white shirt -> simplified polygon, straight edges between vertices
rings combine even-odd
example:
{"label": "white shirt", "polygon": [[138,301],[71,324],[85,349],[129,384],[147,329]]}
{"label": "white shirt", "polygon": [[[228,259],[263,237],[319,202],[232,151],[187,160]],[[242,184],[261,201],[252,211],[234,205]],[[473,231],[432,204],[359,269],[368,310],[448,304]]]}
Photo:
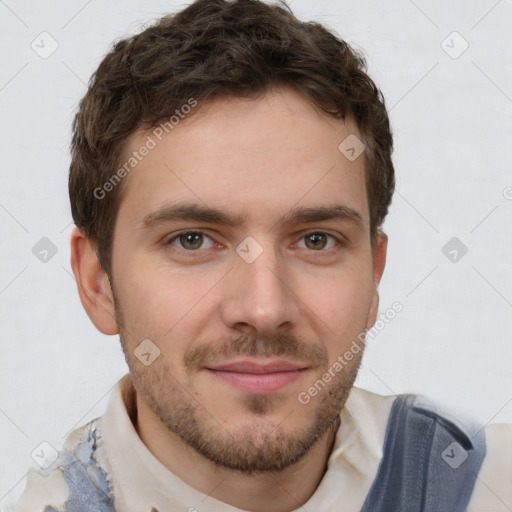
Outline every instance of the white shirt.
{"label": "white shirt", "polygon": [[[149,451],[136,432],[131,418],[135,418],[135,393],[128,373],[117,384],[111,393],[105,414],[89,423],[97,429],[98,439],[94,458],[107,475],[108,483],[113,491],[115,512],[151,512],[153,506],[159,511],[208,512],[243,512],[193,488],[170,471]],[[383,396],[353,386],[341,415],[341,422],[328,463],[327,471],[313,495],[299,510],[326,512],[341,509],[345,512],[360,512],[374,480],[383,454],[384,439],[389,414],[395,395]],[[477,479],[467,512],[512,512],[512,424],[495,424],[486,426],[487,453]],[[58,510],[64,510],[69,491],[60,469],[56,467],[48,474],[32,469],[28,472],[25,491],[12,512],[43,512],[48,505]],[[70,433],[63,447],[72,452],[81,440],[85,425]]]}

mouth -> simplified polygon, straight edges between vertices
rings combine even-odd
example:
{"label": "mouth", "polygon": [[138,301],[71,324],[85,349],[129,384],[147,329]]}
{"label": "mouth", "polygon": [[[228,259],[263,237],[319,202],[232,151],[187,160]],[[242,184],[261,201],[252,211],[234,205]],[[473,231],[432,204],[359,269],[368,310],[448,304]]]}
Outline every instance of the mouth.
{"label": "mouth", "polygon": [[225,383],[242,391],[254,394],[266,394],[279,391],[294,382],[306,373],[309,369],[307,364],[279,359],[269,360],[264,361],[252,359],[243,359],[245,360],[234,361],[224,364],[208,366],[203,368],[213,376]]}

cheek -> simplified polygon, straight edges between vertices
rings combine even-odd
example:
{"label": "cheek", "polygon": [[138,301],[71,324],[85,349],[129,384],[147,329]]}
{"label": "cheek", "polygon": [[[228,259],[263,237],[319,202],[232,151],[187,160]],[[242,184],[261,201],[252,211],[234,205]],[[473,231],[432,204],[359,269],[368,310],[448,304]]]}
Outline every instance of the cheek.
{"label": "cheek", "polygon": [[119,300],[127,327],[134,336],[140,336],[157,339],[174,324],[174,318],[179,316],[183,306],[182,293],[176,293],[176,287],[169,284],[171,279],[163,273],[150,272],[143,264],[138,265],[134,262],[129,268],[125,268],[124,274],[119,273],[119,279],[121,283],[118,287]]}
{"label": "cheek", "polygon": [[204,297],[219,279],[212,276],[209,280],[206,275],[199,276],[183,275],[156,267],[150,272],[147,268],[138,272],[132,271],[123,283],[123,294],[122,298],[123,310],[128,327],[136,338],[145,337],[154,340],[163,350],[172,340],[173,351],[177,354],[182,352],[179,347],[180,343],[186,344],[187,340],[195,336],[194,332],[201,328],[201,320],[208,314],[205,309],[209,304],[208,298]]}
{"label": "cheek", "polygon": [[371,275],[369,271],[364,272],[360,269],[351,268],[336,273],[327,278],[316,282],[314,287],[309,288],[314,290],[305,301],[338,336],[343,328],[351,329],[359,327],[363,328],[365,323],[372,298],[373,290]]}

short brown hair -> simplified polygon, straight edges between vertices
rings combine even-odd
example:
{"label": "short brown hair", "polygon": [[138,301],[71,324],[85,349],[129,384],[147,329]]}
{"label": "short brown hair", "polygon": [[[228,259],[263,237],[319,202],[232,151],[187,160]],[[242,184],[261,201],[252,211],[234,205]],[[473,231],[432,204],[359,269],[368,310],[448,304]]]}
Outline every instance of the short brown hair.
{"label": "short brown hair", "polygon": [[362,55],[317,22],[300,22],[283,0],[280,5],[270,5],[258,0],[197,0],[182,11],[163,17],[141,33],[115,43],[91,78],[87,92],[81,101],[73,123],[69,191],[73,221],[95,245],[101,266],[110,278],[114,227],[124,189],[123,184],[114,187],[99,200],[97,192],[113,175],[118,167],[123,144],[129,135],[141,127],[154,127],[171,116],[192,98],[200,106],[220,97],[254,98],[274,86],[291,86],[327,114],[339,120],[350,114],[355,121],[365,144],[365,180],[370,213],[370,232],[372,247],[390,205],[395,185],[394,170],[391,158],[393,141],[383,95],[366,73],[366,61]]}

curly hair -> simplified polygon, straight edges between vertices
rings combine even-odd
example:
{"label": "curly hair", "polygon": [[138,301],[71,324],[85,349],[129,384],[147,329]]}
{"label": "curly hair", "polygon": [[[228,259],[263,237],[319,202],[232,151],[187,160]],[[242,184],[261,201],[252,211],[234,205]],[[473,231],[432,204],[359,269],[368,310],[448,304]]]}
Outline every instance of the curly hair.
{"label": "curly hair", "polygon": [[271,5],[258,0],[197,0],[181,11],[161,18],[142,32],[115,43],[93,75],[73,121],[69,181],[69,192],[73,221],[94,244],[101,267],[111,277],[111,258],[115,221],[124,190],[123,183],[98,197],[97,189],[110,180],[117,168],[124,143],[129,135],[141,127],[155,127],[172,116],[192,98],[200,106],[222,97],[254,98],[263,94],[271,87],[287,86],[293,88],[329,116],[339,120],[351,115],[365,143],[365,180],[369,209],[372,248],[394,194],[395,180],[392,160],[393,140],[383,95],[366,73],[367,65],[364,56],[319,23],[299,21],[284,1]]}

